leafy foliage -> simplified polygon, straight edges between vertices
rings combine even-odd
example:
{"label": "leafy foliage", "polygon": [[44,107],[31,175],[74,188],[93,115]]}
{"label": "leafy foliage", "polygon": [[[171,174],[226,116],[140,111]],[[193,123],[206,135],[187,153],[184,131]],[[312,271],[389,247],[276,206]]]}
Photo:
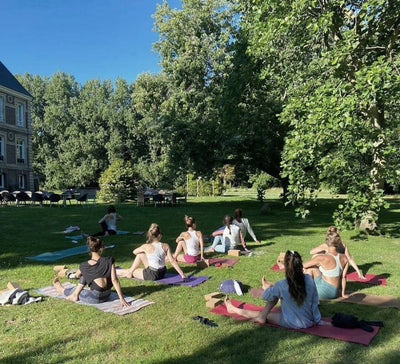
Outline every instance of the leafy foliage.
{"label": "leafy foliage", "polygon": [[99,200],[104,201],[122,202],[128,199],[130,199],[136,196],[138,182],[137,180],[137,176],[131,163],[117,158],[102,174],[99,180],[99,185],[100,189],[98,195]]}

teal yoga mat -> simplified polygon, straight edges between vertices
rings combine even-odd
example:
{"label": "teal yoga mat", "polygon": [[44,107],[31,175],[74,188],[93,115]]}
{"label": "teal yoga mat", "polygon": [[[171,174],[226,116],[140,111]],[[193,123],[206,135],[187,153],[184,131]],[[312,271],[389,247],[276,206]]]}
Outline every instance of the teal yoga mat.
{"label": "teal yoga mat", "polygon": [[[76,247],[58,251],[50,252],[46,252],[35,256],[29,257],[26,258],[28,259],[40,261],[53,261],[70,256],[88,253],[88,248],[85,244],[81,246]],[[106,246],[105,249],[112,248],[116,245],[109,245],[111,246]]]}
{"label": "teal yoga mat", "polygon": [[[76,240],[83,239],[85,238],[80,234],[81,235],[65,236],[65,238]],[[117,235],[129,234],[131,232],[127,231],[119,230],[117,231]],[[111,236],[113,235],[108,235]]]}

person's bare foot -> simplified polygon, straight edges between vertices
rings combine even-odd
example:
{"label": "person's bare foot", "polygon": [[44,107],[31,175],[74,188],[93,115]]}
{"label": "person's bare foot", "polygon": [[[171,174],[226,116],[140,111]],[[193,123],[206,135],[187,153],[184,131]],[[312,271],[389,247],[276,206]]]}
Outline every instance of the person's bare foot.
{"label": "person's bare foot", "polygon": [[224,300],[225,305],[228,312],[230,313],[234,313],[235,305],[234,307],[230,300],[228,295],[227,294]]}
{"label": "person's bare foot", "polygon": [[255,323],[257,323],[264,324],[268,322],[267,318],[265,317],[261,314],[260,314],[254,318],[253,318],[249,321],[251,321]]}
{"label": "person's bare foot", "polygon": [[64,289],[60,282],[58,278],[56,276],[53,281],[53,285],[56,289],[58,293],[63,294],[64,294]]}
{"label": "person's bare foot", "polygon": [[215,251],[214,247],[212,247],[208,248],[205,252],[206,253],[211,253],[215,252]]}
{"label": "person's bare foot", "polygon": [[262,287],[264,290],[269,287],[269,285],[265,278],[265,276],[263,276],[262,279]]}

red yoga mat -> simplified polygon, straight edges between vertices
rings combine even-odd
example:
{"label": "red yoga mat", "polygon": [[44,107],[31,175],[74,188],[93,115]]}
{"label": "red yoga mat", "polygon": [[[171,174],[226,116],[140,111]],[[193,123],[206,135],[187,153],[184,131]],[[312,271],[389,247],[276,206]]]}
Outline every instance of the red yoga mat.
{"label": "red yoga mat", "polygon": [[270,270],[281,271],[283,272],[284,271],[286,270],[284,268],[280,269],[278,265],[279,264],[275,264],[270,268]]}
{"label": "red yoga mat", "polygon": [[364,283],[376,285],[382,285],[386,286],[386,279],[383,275],[365,274],[365,280],[359,278],[357,272],[353,272],[348,274],[347,273],[346,278],[347,280],[362,283]]}
{"label": "red yoga mat", "polygon": [[[305,329],[287,329],[291,331],[297,331],[322,337],[332,338],[343,341],[356,343],[368,346],[379,330],[379,327],[373,326],[374,331],[370,333],[359,328],[353,328],[349,329],[341,328],[329,325],[319,325]],[[228,313],[225,304],[221,304],[212,309],[210,312],[220,315],[233,317],[238,320],[248,320],[247,318],[234,314]],[[257,306],[249,303],[245,303],[231,299],[232,304],[237,307],[251,310],[260,311],[265,307],[263,306]],[[287,328],[266,323],[261,326],[271,326],[285,329]],[[331,318],[323,318],[323,321],[330,322]]]}

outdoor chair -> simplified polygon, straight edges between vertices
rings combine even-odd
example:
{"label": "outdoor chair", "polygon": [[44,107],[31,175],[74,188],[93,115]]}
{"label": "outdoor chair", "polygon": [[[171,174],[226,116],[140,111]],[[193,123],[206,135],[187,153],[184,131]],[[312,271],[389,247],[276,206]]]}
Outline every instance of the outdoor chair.
{"label": "outdoor chair", "polygon": [[54,203],[56,203],[58,206],[58,202],[61,200],[61,196],[59,194],[53,193],[52,194],[51,193],[49,197],[50,205],[51,208]]}
{"label": "outdoor chair", "polygon": [[84,205],[88,206],[87,205],[88,194],[86,193],[80,196],[81,197],[76,198],[76,201],[84,207]]}
{"label": "outdoor chair", "polygon": [[20,192],[15,193],[15,197],[16,205],[19,206],[20,202],[23,202],[25,204],[27,203],[25,202],[30,200],[30,199],[29,195],[27,193],[23,191],[18,191]]}
{"label": "outdoor chair", "polygon": [[33,192],[31,198],[31,205],[33,205],[37,202],[41,205],[39,206],[43,206],[43,202],[44,198],[43,194],[38,192]]}
{"label": "outdoor chair", "polygon": [[155,208],[158,205],[156,204],[160,204],[160,205],[164,204],[165,198],[164,200],[164,196],[160,194],[157,194],[153,196],[153,200]]}
{"label": "outdoor chair", "polygon": [[4,204],[7,205],[11,202],[15,202],[16,200],[15,196],[9,192],[7,191],[3,191],[1,194],[3,198]]}

